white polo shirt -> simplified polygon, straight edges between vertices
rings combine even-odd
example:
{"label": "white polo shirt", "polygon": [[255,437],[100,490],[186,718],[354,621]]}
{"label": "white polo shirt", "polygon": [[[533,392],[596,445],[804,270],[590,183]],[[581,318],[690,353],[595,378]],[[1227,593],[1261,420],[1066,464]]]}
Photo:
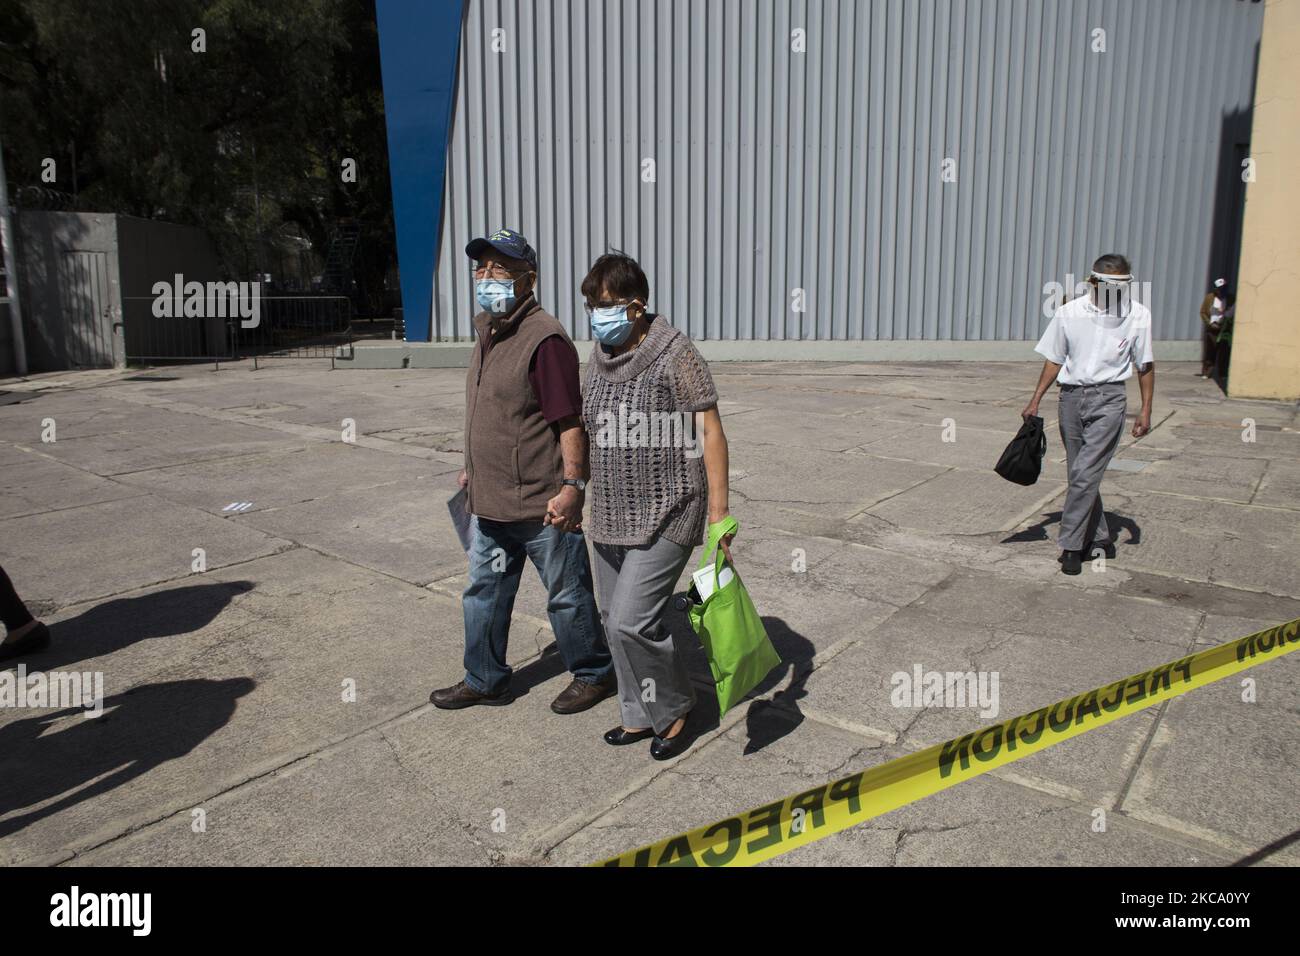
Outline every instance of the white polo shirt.
{"label": "white polo shirt", "polygon": [[1057,379],[1059,384],[1092,385],[1124,381],[1133,375],[1134,365],[1144,366],[1153,362],[1150,309],[1132,300],[1129,314],[1122,318],[1097,308],[1086,294],[1069,301],[1059,307],[1035,349],[1048,360],[1062,366]]}

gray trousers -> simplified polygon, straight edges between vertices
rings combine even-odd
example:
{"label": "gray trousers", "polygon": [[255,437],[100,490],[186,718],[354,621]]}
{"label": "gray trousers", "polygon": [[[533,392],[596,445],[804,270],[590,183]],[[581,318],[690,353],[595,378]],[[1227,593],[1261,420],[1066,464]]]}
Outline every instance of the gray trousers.
{"label": "gray trousers", "polygon": [[622,725],[629,729],[652,728],[660,734],[694,707],[695,692],[668,629],[662,625],[663,614],[692,550],[659,536],[649,546],[631,547],[596,543],[594,547],[594,572],[598,604],[617,679]]}
{"label": "gray trousers", "polygon": [[1062,550],[1082,551],[1089,543],[1100,545],[1112,542],[1113,536],[1106,520],[1099,490],[1104,473],[1117,447],[1125,420],[1126,388],[1123,382],[1087,386],[1061,386],[1058,417],[1061,437],[1067,453],[1068,489],[1062,512],[1058,541]]}

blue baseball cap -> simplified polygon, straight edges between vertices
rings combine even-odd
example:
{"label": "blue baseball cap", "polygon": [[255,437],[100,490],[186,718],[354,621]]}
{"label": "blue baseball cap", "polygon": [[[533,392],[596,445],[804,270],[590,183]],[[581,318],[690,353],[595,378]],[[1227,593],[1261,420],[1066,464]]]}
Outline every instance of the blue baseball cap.
{"label": "blue baseball cap", "polygon": [[495,250],[506,256],[524,261],[529,264],[535,272],[538,268],[538,255],[525,237],[514,231],[502,228],[485,238],[476,238],[467,244],[465,251],[470,258],[478,260],[490,249]]}

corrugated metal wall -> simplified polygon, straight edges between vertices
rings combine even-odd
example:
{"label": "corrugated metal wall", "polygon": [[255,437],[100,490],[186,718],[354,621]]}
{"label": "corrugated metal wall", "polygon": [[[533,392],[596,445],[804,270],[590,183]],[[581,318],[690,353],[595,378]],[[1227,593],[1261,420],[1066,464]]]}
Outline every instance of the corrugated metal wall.
{"label": "corrugated metal wall", "polygon": [[[1196,313],[1211,271],[1224,268],[1240,177],[1232,141],[1245,139],[1264,5],[1247,0],[510,0],[470,0],[464,26],[434,293],[433,338],[468,338],[475,300],[463,245],[504,225],[527,235],[542,256],[541,300],[577,338],[590,338],[578,286],[592,259],[613,246],[638,257],[652,283],[652,306],[697,339],[1026,339],[1040,334],[1045,283],[1084,276],[1094,256],[1115,250],[1130,255],[1139,279],[1150,280],[1157,339],[1186,339],[1200,334]],[[944,158],[956,160],[956,183],[942,181]],[[792,51],[794,30],[805,30],[806,52]],[[1106,53],[1092,52],[1097,27],[1105,30]],[[645,159],[655,160],[655,182],[642,181]],[[794,311],[796,290],[804,290],[806,312]]]}

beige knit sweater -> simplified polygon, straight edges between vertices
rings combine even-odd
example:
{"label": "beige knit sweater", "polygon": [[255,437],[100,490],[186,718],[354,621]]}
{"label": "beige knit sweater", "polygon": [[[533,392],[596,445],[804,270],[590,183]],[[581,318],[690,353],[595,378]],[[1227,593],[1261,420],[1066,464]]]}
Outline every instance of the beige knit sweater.
{"label": "beige knit sweater", "polygon": [[707,487],[701,443],[692,414],[716,405],[718,398],[707,364],[686,335],[657,314],[645,338],[632,350],[612,356],[597,342],[592,349],[583,387],[583,418],[590,445],[591,484],[589,490],[591,509],[585,531],[595,543],[631,546],[647,546],[659,535],[688,548],[702,543],[707,517]]}

